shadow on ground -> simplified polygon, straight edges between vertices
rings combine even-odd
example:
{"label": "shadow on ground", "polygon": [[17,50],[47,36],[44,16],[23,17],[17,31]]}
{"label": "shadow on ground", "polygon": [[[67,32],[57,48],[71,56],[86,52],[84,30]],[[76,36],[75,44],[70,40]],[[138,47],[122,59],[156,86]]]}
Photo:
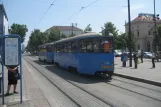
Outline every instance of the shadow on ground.
{"label": "shadow on ground", "polygon": [[72,72],[62,68],[58,67],[54,66],[56,65],[51,64],[47,65],[43,63],[45,62],[41,62],[37,60],[34,61],[34,62],[40,65],[46,65],[42,67],[44,67],[50,71],[51,72],[68,81],[71,81],[85,84],[89,84],[101,82],[109,82],[112,80],[110,79],[106,76],[107,77],[100,76],[96,76],[86,75],[80,74],[76,72]]}

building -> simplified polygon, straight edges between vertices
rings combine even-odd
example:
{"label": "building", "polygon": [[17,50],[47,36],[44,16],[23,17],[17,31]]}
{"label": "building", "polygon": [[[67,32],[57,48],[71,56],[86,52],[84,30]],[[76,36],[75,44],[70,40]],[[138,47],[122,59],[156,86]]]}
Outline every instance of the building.
{"label": "building", "polygon": [[0,35],[5,34],[5,35],[8,34],[8,18],[3,4],[0,4]]}
{"label": "building", "polygon": [[71,26],[54,26],[52,27],[46,31],[53,29],[59,29],[60,31],[61,36],[62,35],[66,35],[68,38],[71,34],[72,36],[72,32],[73,30],[73,34],[77,35],[82,34],[83,34],[83,30],[74,26],[73,27]]}
{"label": "building", "polygon": [[[154,36],[153,32],[155,27],[155,24],[153,18],[154,14],[140,13],[135,19],[131,21],[131,30],[133,35],[134,33],[135,44],[135,48],[138,50],[148,51],[149,52],[154,51],[154,44],[153,39],[154,41]],[[125,22],[125,31],[128,36],[129,28],[128,23]],[[157,26],[159,24],[161,24],[161,20],[160,19],[156,19]]]}

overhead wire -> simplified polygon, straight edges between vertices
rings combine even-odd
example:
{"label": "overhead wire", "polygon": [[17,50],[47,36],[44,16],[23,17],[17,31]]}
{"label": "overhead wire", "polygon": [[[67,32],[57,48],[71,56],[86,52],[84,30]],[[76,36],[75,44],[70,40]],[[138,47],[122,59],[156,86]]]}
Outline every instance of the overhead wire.
{"label": "overhead wire", "polygon": [[[67,18],[67,20],[71,19],[72,17],[79,13],[86,8],[87,8],[92,5],[98,1],[100,0],[95,0],[95,1],[84,7],[80,7],[82,8],[78,11],[74,13],[74,14]],[[60,24],[61,25],[64,21]],[[66,21],[66,20],[65,19],[65,21]]]}
{"label": "overhead wire", "polygon": [[36,25],[38,25],[47,13],[49,10],[54,4],[56,0],[53,0],[53,1],[47,9],[43,15],[38,22],[38,24]]}

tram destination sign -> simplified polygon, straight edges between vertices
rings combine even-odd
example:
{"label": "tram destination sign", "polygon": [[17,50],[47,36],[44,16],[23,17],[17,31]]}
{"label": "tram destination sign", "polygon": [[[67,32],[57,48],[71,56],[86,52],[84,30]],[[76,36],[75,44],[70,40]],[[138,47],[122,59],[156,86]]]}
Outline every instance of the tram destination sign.
{"label": "tram destination sign", "polygon": [[5,43],[4,48],[5,46],[5,53],[4,51],[5,59],[5,65],[18,65],[19,63],[19,39],[17,38],[9,37],[4,39],[6,40],[4,41]]}

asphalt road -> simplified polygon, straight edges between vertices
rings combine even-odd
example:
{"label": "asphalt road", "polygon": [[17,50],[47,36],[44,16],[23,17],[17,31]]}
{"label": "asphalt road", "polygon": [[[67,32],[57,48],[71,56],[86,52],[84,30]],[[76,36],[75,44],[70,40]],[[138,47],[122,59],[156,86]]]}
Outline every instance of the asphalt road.
{"label": "asphalt road", "polygon": [[111,81],[104,77],[81,76],[77,74],[69,72],[65,70],[55,67],[54,65],[48,64],[38,61],[37,57],[29,56],[24,56],[23,60],[33,77],[41,89],[51,106],[55,107],[59,106],[64,107],[75,107],[79,106],[86,107],[161,107],[161,87],[159,87],[147,84],[134,81],[118,77],[114,77]]}

